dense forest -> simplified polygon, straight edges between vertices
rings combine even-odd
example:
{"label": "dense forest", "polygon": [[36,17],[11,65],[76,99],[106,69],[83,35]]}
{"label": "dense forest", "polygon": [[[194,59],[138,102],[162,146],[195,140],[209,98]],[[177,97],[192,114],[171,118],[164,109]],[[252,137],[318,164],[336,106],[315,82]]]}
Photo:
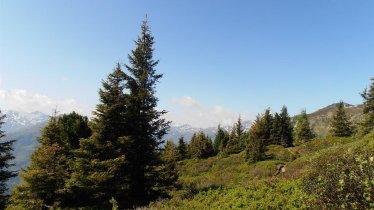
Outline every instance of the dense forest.
{"label": "dense forest", "polygon": [[[285,105],[277,112],[272,112],[270,108],[259,114],[249,128],[244,128],[240,116],[230,131],[224,130],[218,124],[217,133],[213,139],[201,131],[194,134],[191,139],[178,138],[178,145],[171,140],[165,142],[161,139],[167,133],[171,123],[164,118],[167,111],[157,109],[156,86],[163,75],[156,72],[158,60],[154,58],[154,39],[147,21],[141,24],[141,31],[135,43],[135,49],[130,52],[127,64],[117,63],[112,71],[102,83],[99,93],[99,101],[91,119],[76,113],[60,114],[56,111],[50,118],[41,135],[37,140],[40,144],[30,157],[30,164],[19,172],[22,181],[12,189],[7,189],[6,181],[18,174],[11,170],[13,157],[11,152],[14,141],[0,141],[0,209],[127,209],[145,208],[158,209],[240,209],[374,209],[374,77],[369,87],[362,92],[364,107],[359,122],[352,122],[345,110],[345,102],[339,102],[329,125],[329,134],[325,137],[318,136],[312,128],[305,109],[295,118],[290,116]],[[6,116],[0,113],[0,127]],[[6,135],[0,128],[0,139]]]}

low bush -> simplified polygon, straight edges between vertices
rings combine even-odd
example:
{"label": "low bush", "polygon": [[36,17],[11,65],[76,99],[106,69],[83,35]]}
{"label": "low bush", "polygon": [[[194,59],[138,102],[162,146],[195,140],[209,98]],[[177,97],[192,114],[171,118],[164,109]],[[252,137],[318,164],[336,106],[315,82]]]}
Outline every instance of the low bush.
{"label": "low bush", "polygon": [[366,140],[362,140],[351,147],[347,147],[324,154],[312,162],[310,166],[311,170],[304,179],[302,185],[306,193],[310,194],[308,201],[310,205],[316,208],[321,209],[374,209],[374,139],[368,139]]}

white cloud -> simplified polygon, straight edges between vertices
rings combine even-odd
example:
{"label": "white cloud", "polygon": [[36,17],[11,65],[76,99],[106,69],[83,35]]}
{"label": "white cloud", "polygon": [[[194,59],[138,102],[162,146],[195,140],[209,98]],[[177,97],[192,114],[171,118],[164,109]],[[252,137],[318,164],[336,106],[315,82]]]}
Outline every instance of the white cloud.
{"label": "white cloud", "polygon": [[177,97],[172,98],[172,103],[185,107],[200,107],[199,103],[191,97],[189,96],[185,96],[181,98],[175,98]]}
{"label": "white cloud", "polygon": [[[217,105],[210,107],[204,106],[200,103],[190,96],[183,96],[185,97],[178,98],[174,97],[171,101],[176,106],[176,110],[168,112],[167,118],[175,123],[180,124],[189,124],[194,126],[203,128],[207,127],[216,126],[219,124],[226,125],[232,125],[238,119],[239,113],[234,112],[222,106]],[[241,113],[241,118],[248,121],[249,114],[245,114]]]}
{"label": "white cloud", "polygon": [[28,91],[20,89],[6,90],[0,89],[0,108],[5,109],[26,112],[40,111],[44,113],[48,114],[52,113],[55,109],[61,113],[66,113],[74,111],[86,115],[91,115],[89,107],[84,104],[78,102],[74,99],[70,98],[61,100],[54,99],[45,95],[36,93],[29,93]]}

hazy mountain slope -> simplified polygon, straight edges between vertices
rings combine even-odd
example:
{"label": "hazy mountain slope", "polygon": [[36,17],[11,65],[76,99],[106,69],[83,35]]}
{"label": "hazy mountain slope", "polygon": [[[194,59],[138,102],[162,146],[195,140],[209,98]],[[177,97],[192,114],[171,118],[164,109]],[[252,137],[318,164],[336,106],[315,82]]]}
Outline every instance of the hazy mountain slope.
{"label": "hazy mountain slope", "polygon": [[[337,109],[337,104],[339,103],[335,103],[323,108],[316,111],[312,113],[308,114],[311,126],[316,133],[320,136],[326,136],[328,133],[330,129],[330,122],[334,114]],[[358,105],[356,106],[345,103],[345,109],[348,116],[350,116],[351,120],[353,123],[357,123],[360,119],[363,108],[363,105]],[[293,118],[296,119],[297,115]]]}
{"label": "hazy mountain slope", "polygon": [[[199,128],[197,128],[187,124],[183,124],[185,125],[172,125],[167,135],[164,136],[164,140],[172,140],[176,143],[177,143],[179,138],[183,136],[185,141],[189,142],[191,138],[194,133],[199,131],[201,130],[211,138],[214,139],[215,135],[217,131],[217,127]],[[244,129],[247,130],[250,128],[251,122],[252,121],[243,121],[242,124]],[[233,126],[232,125],[229,125],[225,126],[221,126],[221,128],[230,132]]]}
{"label": "hazy mountain slope", "polygon": [[9,110],[5,110],[4,113],[6,116],[2,129],[4,131],[8,133],[24,129],[25,128],[40,124],[45,122],[48,120],[49,116],[41,112],[36,112],[28,113],[20,112]]}

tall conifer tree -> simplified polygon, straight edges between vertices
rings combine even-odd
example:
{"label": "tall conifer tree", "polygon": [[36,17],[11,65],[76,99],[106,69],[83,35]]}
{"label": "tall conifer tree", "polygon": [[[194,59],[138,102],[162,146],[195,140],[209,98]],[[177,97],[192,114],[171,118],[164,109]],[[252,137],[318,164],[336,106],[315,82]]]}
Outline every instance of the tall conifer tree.
{"label": "tall conifer tree", "polygon": [[159,61],[153,58],[154,47],[153,49],[154,39],[151,33],[147,20],[145,20],[141,27],[141,34],[135,42],[136,48],[132,50],[129,56],[129,65],[126,65],[127,72],[125,76],[126,80],[126,87],[129,91],[129,95],[126,99],[126,108],[125,117],[127,121],[126,128],[126,136],[128,136],[131,142],[127,157],[130,175],[129,180],[130,193],[129,198],[133,201],[135,206],[144,205],[160,196],[164,192],[159,192],[160,187],[156,187],[161,181],[157,167],[163,164],[160,158],[160,145],[163,143],[162,138],[166,133],[169,128],[169,122],[162,118],[166,111],[160,111],[156,109],[158,100],[155,95],[157,82],[162,78],[162,74],[158,74],[155,69]]}
{"label": "tall conifer tree", "polygon": [[7,181],[11,178],[16,176],[16,173],[9,168],[15,165],[9,161],[14,159],[13,155],[12,154],[14,140],[7,141],[3,141],[4,136],[5,138],[5,133],[1,129],[2,126],[4,122],[4,119],[6,116],[2,114],[1,109],[0,112],[0,209],[4,209],[8,201],[7,186]]}

